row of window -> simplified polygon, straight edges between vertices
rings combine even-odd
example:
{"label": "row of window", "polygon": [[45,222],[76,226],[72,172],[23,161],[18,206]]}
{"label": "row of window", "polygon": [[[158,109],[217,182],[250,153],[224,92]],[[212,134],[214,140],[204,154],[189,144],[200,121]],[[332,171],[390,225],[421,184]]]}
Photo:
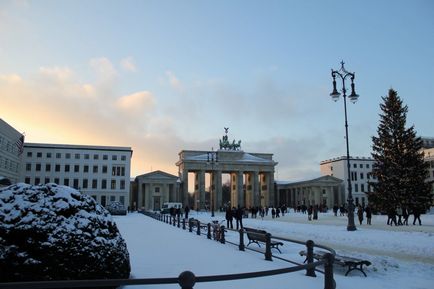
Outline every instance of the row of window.
{"label": "row of window", "polygon": [[[357,172],[351,172],[351,180],[353,181],[357,181],[357,176],[358,176]],[[376,179],[375,175],[372,175],[372,173],[367,173],[366,176],[367,180],[370,180],[371,178],[375,180]],[[363,180],[365,175],[363,172],[360,172],[359,175],[360,176],[360,180]]]}
{"label": "row of window", "polygon": [[[81,159],[83,156],[83,159],[90,159],[91,155],[90,154],[86,154],[74,153],[76,154],[68,153],[64,153],[64,157],[67,159],[71,159],[73,154],[74,155],[74,159]],[[93,154],[92,156],[94,160],[99,160],[100,156],[99,154]],[[45,155],[46,158],[52,158],[53,154],[54,153],[48,152]],[[55,158],[58,159],[62,158],[62,153],[55,153]],[[36,157],[38,158],[42,158],[43,154],[42,152],[36,152]],[[111,158],[114,161],[118,160],[118,155],[112,155]],[[103,153],[102,158],[104,160],[108,160],[108,155]],[[31,157],[33,156],[33,152],[29,151],[28,153],[27,151],[27,157]],[[126,161],[126,155],[119,156],[122,161]]]}
{"label": "row of window", "polygon": [[[365,164],[365,165],[362,163],[360,163],[359,166],[359,168],[364,168],[364,167],[368,169],[370,168],[370,164]],[[353,164],[353,168],[357,168],[358,165],[355,163]],[[330,166],[330,170],[333,171],[333,166]]]}
{"label": "row of window", "polygon": [[[67,178],[63,178],[62,183],[60,178],[52,178],[46,177],[43,179],[39,177],[35,177],[33,184],[36,185],[43,183],[47,184],[48,183],[53,182],[57,184],[62,184],[66,186],[70,186],[76,189],[108,189],[108,185],[110,185],[110,189],[113,190],[118,189],[118,182],[119,184],[119,189],[124,190],[126,184],[124,179],[119,181],[112,179],[109,184],[108,179],[100,179],[102,180],[94,179],[79,179],[75,178],[73,179]],[[25,183],[31,184],[31,177],[25,177]]]}
{"label": "row of window", "polygon": [[[100,167],[97,165],[90,166],[88,165],[84,165],[81,167],[80,165],[76,165],[64,164],[66,165],[55,164],[54,167],[50,164],[45,164],[44,171],[47,172],[51,172],[52,170],[56,172],[71,172],[78,173],[82,172],[85,173],[89,173],[90,168],[92,168],[92,173],[99,173]],[[111,176],[125,176],[125,166],[112,166],[111,171]],[[35,163],[35,171],[39,172],[42,171],[43,165],[39,163]],[[108,174],[108,166],[104,164],[101,168],[101,172],[104,174]],[[26,171],[32,171],[32,163],[26,163]],[[63,165],[63,170],[62,168]]]}
{"label": "row of window", "polygon": [[[18,151],[19,151],[17,143],[12,143],[4,137],[0,136],[0,148],[1,150],[9,152],[15,155],[18,155]],[[18,142],[18,139],[17,140]]]}
{"label": "row of window", "polygon": [[11,172],[18,173],[19,169],[19,163],[2,156],[0,156],[0,168],[3,168]]}
{"label": "row of window", "polygon": [[[119,200],[116,200],[116,196],[112,195],[110,197],[109,195],[109,200],[108,204],[118,201],[125,206],[125,196],[119,196]],[[102,206],[106,206],[107,204],[107,196],[103,195],[99,197],[101,198],[100,199],[99,202]],[[94,198],[97,202],[98,200],[96,195],[92,195],[93,199]]]}

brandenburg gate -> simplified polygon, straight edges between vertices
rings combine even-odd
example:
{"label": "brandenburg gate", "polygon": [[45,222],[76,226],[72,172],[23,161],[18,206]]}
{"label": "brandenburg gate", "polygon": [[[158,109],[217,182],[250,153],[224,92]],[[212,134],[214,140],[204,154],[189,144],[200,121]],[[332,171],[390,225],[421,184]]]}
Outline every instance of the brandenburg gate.
{"label": "brandenburg gate", "polygon": [[[220,149],[216,151],[200,151],[184,150],[179,153],[179,161],[175,164],[178,166],[181,183],[181,201],[184,205],[188,204],[189,172],[194,174],[194,193],[195,208],[200,210],[204,209],[207,202],[212,205],[214,210],[224,206],[222,194],[222,174],[229,174],[230,180],[230,206],[252,207],[257,206],[270,206],[275,205],[274,178],[274,167],[278,164],[273,159],[273,154],[265,153],[248,153],[241,150],[241,141],[229,143],[227,135],[227,128],[225,128],[226,133],[220,141]],[[206,200],[205,175],[210,173],[210,200]]]}

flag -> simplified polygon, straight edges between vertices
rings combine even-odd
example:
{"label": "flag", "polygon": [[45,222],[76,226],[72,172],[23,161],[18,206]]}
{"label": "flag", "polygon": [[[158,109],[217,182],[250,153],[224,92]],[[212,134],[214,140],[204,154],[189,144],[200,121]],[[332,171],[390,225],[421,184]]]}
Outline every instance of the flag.
{"label": "flag", "polygon": [[21,135],[17,141],[16,140],[15,145],[17,148],[18,152],[18,156],[21,156],[22,152],[23,154],[24,146],[24,135]]}

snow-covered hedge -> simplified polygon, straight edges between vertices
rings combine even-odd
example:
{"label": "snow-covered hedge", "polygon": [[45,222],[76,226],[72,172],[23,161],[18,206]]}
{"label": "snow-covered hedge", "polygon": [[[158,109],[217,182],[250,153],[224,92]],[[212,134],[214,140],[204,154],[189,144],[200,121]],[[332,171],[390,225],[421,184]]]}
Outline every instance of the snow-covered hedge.
{"label": "snow-covered hedge", "polygon": [[0,189],[0,282],[11,281],[85,279],[128,278],[130,273],[130,262],[126,244],[110,214],[92,198],[69,187],[52,184],[33,186],[21,183]]}

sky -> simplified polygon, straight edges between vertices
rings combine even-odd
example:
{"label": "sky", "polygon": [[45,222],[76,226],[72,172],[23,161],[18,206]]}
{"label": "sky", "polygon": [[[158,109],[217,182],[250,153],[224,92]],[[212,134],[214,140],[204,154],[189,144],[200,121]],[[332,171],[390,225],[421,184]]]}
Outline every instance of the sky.
{"label": "sky", "polygon": [[434,2],[428,0],[404,1],[313,1],[67,1],[49,1],[1,0],[0,7],[0,117],[26,136],[26,142],[95,145],[128,146],[133,148],[131,177],[159,169],[177,175],[176,161],[181,150],[205,150],[218,149],[219,140],[225,134],[223,127],[229,127],[228,139],[242,141],[242,150],[254,153],[273,153],[277,162],[275,178],[281,180],[298,180],[319,177],[319,162],[346,154],[343,99],[334,104],[329,95],[332,89],[331,69],[338,70],[343,59],[347,70],[355,73],[355,88],[360,97],[356,104],[348,103],[350,155],[369,157],[371,152],[372,136],[376,135],[382,98],[393,87],[408,107],[407,126],[414,125],[419,136],[434,137],[432,110],[434,106]]}

